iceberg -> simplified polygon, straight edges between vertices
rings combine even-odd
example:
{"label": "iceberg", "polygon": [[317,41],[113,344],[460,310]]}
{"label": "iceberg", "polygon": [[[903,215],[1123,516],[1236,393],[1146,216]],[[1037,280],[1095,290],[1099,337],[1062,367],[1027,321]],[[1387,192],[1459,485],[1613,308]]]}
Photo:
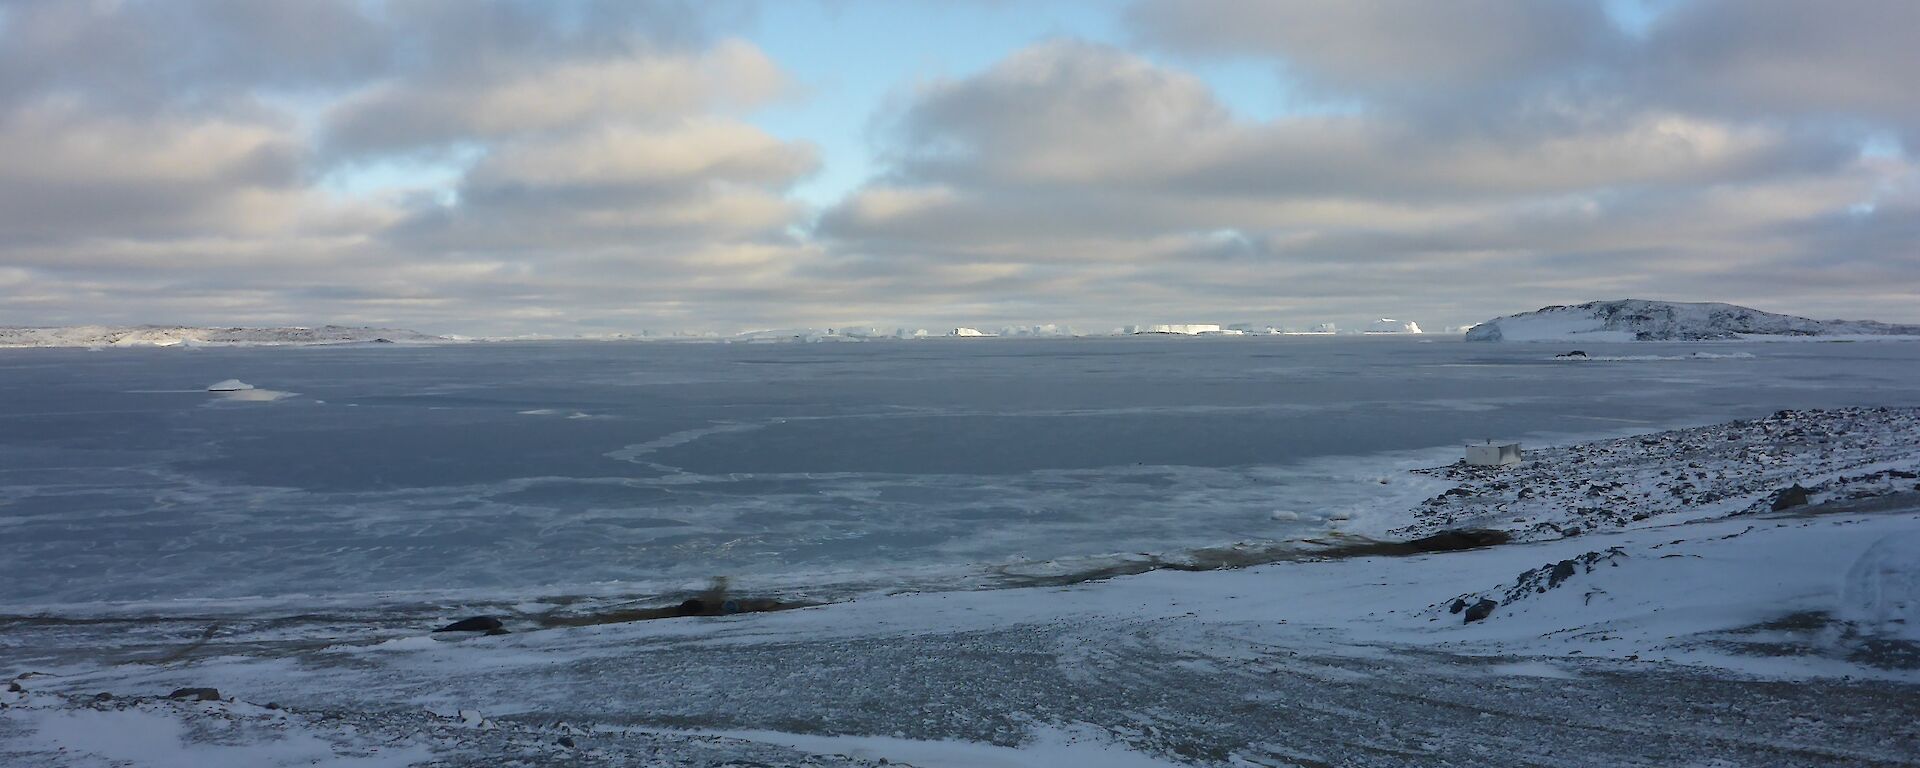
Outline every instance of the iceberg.
{"label": "iceberg", "polygon": [[1419,334],[1423,332],[1416,322],[1408,321],[1404,322],[1388,318],[1382,318],[1372,322],[1364,333],[1373,334]]}

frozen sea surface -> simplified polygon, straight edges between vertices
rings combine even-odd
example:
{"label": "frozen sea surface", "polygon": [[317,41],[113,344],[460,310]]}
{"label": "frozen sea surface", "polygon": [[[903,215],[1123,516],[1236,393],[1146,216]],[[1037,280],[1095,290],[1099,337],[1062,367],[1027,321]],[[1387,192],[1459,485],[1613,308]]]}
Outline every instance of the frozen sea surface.
{"label": "frozen sea surface", "polygon": [[[1784,408],[1920,405],[1920,343],[1585,345],[1586,353],[1620,360],[1553,361],[1554,349],[1410,339],[1115,339],[802,345],[569,343],[188,350],[6,350],[0,361],[0,612],[72,615],[186,604],[232,610],[289,603],[339,605],[666,598],[724,574],[738,589],[823,598],[861,590],[969,586],[1003,570],[1030,571],[1057,562],[1308,536],[1338,525],[1383,529],[1367,516],[1432,492],[1397,469],[1452,461],[1460,442],[1490,437],[1549,442],[1759,416]],[[208,384],[234,377],[277,398],[206,392]]]}

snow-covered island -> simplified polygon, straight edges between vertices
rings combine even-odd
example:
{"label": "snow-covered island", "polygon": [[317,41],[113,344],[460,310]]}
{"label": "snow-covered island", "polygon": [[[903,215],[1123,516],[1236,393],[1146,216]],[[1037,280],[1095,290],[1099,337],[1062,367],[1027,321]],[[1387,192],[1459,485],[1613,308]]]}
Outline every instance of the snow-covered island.
{"label": "snow-covered island", "polygon": [[1528,341],[1591,342],[1757,340],[1788,338],[1920,338],[1920,325],[1902,325],[1869,321],[1819,320],[1767,312],[1725,303],[1694,303],[1623,299],[1564,306],[1553,306],[1486,321],[1466,331],[1466,341]]}
{"label": "snow-covered island", "polygon": [[0,327],[0,348],[64,348],[248,346],[295,346],[364,343],[447,343],[453,339],[403,329],[325,325],[320,327],[260,327],[118,326],[85,325],[58,327]]}

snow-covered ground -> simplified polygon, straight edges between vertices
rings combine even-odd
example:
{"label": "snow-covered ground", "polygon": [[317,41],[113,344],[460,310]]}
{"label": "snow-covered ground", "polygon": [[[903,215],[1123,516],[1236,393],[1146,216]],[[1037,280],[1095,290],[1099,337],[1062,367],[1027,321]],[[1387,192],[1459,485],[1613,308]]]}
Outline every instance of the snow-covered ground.
{"label": "snow-covered ground", "polygon": [[1830,340],[1841,339],[1920,338],[1920,326],[1891,324],[1868,321],[1818,320],[1766,312],[1724,303],[1687,303],[1627,299],[1592,302],[1570,306],[1555,306],[1486,321],[1466,331],[1467,341],[1518,341],[1583,343],[1647,341],[1752,340],[1815,338]]}
{"label": "snow-covered ground", "polygon": [[89,325],[58,327],[0,327],[0,348],[32,348],[61,347],[84,348],[129,347],[291,346],[362,343],[447,343],[448,339],[401,329],[331,326],[318,327],[236,328],[165,326],[107,326]]}

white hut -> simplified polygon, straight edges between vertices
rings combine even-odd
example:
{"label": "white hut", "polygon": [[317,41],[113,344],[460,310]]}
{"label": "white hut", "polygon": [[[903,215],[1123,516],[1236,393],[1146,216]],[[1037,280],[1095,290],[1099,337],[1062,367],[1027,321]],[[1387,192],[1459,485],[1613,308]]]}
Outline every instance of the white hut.
{"label": "white hut", "polygon": [[1523,459],[1520,442],[1494,444],[1490,440],[1482,444],[1472,444],[1465,446],[1467,464],[1477,466],[1502,466],[1520,463]]}

